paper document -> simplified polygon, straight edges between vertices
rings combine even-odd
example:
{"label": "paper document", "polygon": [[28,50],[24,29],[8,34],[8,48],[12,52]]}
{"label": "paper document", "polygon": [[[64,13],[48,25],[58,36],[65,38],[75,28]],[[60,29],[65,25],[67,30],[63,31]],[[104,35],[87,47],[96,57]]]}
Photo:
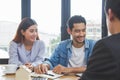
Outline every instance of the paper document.
{"label": "paper document", "polygon": [[43,74],[38,74],[34,72],[31,73],[32,78],[33,77],[41,77],[53,79],[63,76],[63,74],[57,74],[55,73],[51,70],[50,69],[47,73]]}
{"label": "paper document", "polygon": [[78,73],[75,75],[81,77],[83,73]]}

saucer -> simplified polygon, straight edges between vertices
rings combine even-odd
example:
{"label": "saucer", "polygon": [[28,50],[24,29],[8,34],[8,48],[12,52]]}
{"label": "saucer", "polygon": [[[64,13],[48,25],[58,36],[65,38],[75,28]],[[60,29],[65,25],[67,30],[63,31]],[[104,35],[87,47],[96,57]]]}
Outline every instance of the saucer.
{"label": "saucer", "polygon": [[5,73],[3,74],[15,74],[16,71],[8,70],[3,72]]}

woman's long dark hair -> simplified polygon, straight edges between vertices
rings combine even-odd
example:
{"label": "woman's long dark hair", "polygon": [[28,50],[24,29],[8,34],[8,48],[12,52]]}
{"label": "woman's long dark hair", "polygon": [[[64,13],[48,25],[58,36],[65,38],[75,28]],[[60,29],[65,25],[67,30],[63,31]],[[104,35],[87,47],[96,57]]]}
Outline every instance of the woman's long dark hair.
{"label": "woman's long dark hair", "polygon": [[[23,18],[19,25],[14,39],[12,40],[15,41],[17,43],[22,43],[24,39],[24,37],[21,32],[21,30],[26,31],[26,28],[27,30],[30,26],[35,25],[37,25],[36,21],[28,17],[24,18]],[[39,40],[39,36],[37,36],[36,40]]]}

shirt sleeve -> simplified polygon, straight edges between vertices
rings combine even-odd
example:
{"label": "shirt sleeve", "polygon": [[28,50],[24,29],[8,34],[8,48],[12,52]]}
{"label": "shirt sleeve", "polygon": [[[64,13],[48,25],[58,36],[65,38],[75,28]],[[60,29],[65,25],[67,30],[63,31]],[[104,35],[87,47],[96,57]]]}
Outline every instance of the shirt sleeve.
{"label": "shirt sleeve", "polygon": [[45,59],[47,60],[43,63],[49,64],[50,68],[51,69],[52,69],[57,65],[59,64],[59,58],[60,60],[59,55],[61,52],[61,48],[60,43],[55,49],[50,58],[51,59]]}
{"label": "shirt sleeve", "polygon": [[23,64],[21,63],[23,62],[19,61],[18,54],[17,50],[18,44],[13,41],[10,42],[9,51],[9,59],[8,63],[11,64],[17,64],[19,66]]}

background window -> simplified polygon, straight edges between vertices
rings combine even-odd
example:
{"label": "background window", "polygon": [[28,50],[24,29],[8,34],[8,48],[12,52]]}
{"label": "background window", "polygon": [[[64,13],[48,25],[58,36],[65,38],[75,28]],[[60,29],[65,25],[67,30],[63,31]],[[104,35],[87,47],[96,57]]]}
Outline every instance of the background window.
{"label": "background window", "polygon": [[102,0],[71,0],[71,16],[74,15],[81,15],[85,17],[87,22],[87,32],[86,30],[87,34],[86,37],[92,39],[96,40],[101,39],[101,23],[102,9]]}
{"label": "background window", "polygon": [[39,27],[38,27],[40,39],[44,41],[46,46],[46,55],[49,56],[50,56],[53,51],[54,47],[57,45],[60,40],[60,33],[61,29],[60,31],[61,27],[60,29],[61,25],[61,0],[51,0],[53,1],[49,0],[31,0],[31,17],[36,20],[36,23],[37,21]]}
{"label": "background window", "polygon": [[[21,0],[0,0],[0,55],[1,55],[6,52],[3,52],[5,51],[8,52],[8,49],[9,43],[13,38],[16,32],[17,26],[18,28],[18,23],[20,22],[21,18]],[[1,50],[5,50],[3,51]]]}

